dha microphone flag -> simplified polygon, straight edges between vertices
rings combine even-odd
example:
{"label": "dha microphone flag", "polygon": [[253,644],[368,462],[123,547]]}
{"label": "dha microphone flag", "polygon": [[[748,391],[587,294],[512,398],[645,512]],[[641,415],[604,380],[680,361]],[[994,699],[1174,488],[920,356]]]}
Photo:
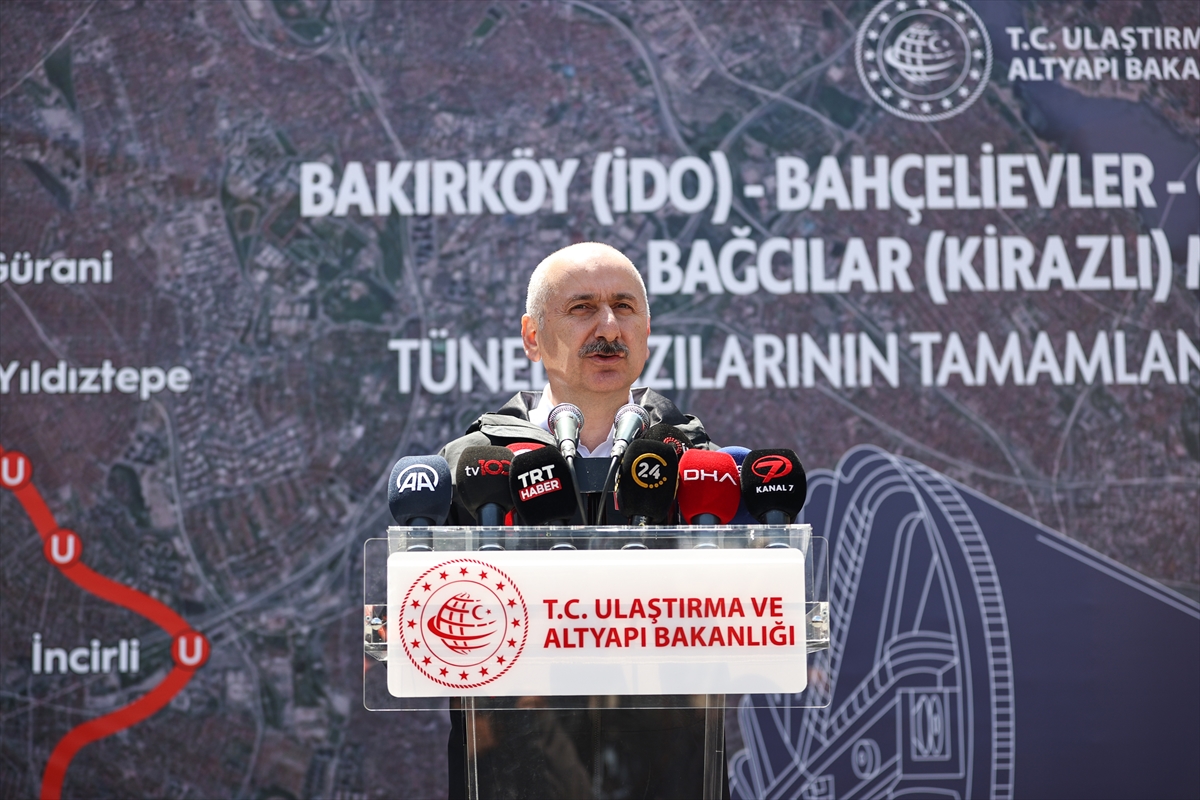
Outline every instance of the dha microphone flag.
{"label": "dha microphone flag", "polygon": [[517,514],[524,523],[530,525],[564,524],[575,514],[576,506],[574,486],[569,474],[565,458],[555,448],[545,447],[538,450],[529,451],[513,457],[510,469],[509,484],[511,495]]}
{"label": "dha microphone flag", "polygon": [[641,438],[649,440],[654,440],[664,442],[672,446],[675,450],[677,455],[681,457],[684,453],[693,447],[690,438],[677,427],[664,423],[659,423],[650,427]]}
{"label": "dha microphone flag", "polygon": [[448,462],[440,456],[406,456],[396,463],[391,473],[388,491],[389,508],[397,524],[401,526],[438,526],[444,524],[450,509],[452,494],[452,484]]}
{"label": "dha microphone flag", "polygon": [[679,459],[671,445],[654,440],[638,439],[630,444],[622,459],[616,487],[619,510],[635,525],[662,525],[668,520],[675,497],[679,472]]}
{"label": "dha microphone flag", "polygon": [[497,526],[503,524],[504,516],[512,507],[509,479],[510,467],[513,455],[507,447],[493,446],[475,446],[464,449],[459,458],[455,474],[455,486],[460,501],[470,514],[483,526]]}
{"label": "dha microphone flag", "polygon": [[742,491],[747,509],[753,517],[765,524],[790,524],[800,512],[806,499],[807,488],[805,472],[795,452],[789,449],[763,449],[751,451],[743,462],[741,479]]}
{"label": "dha microphone flag", "polygon": [[732,456],[723,452],[692,449],[684,453],[679,462],[679,481],[678,498],[680,514],[690,525],[727,525],[736,514],[741,497],[737,466]]}

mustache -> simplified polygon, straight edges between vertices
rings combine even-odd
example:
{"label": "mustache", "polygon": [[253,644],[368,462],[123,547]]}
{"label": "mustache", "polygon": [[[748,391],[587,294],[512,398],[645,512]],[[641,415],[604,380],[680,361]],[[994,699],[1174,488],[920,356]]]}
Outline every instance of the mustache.
{"label": "mustache", "polygon": [[629,347],[619,340],[611,341],[601,339],[597,339],[584,345],[578,352],[579,357],[584,358],[592,355],[609,356],[628,356],[630,351]]}

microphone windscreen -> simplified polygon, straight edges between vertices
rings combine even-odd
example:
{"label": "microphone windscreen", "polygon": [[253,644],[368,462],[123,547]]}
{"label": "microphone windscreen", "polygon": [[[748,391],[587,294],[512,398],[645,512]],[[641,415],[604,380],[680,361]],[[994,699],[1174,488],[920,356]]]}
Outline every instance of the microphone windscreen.
{"label": "microphone windscreen", "polygon": [[749,449],[741,446],[727,446],[720,448],[719,452],[728,453],[734,460],[740,471],[746,456],[750,451]]}
{"label": "microphone windscreen", "polygon": [[681,516],[690,524],[699,514],[713,514],[720,520],[720,524],[728,524],[736,514],[741,497],[737,466],[730,454],[717,451],[691,449],[684,453],[679,462],[679,476],[678,503]]}
{"label": "microphone windscreen", "polygon": [[679,459],[671,445],[656,440],[638,439],[632,442],[624,454],[617,477],[617,505],[626,518],[645,517],[651,524],[664,524],[668,519],[675,497],[678,480]]}
{"label": "microphone windscreen", "polygon": [[[743,467],[744,459],[751,449],[741,446],[728,446],[720,448],[720,452],[728,453],[734,460],[737,465],[740,473]],[[755,518],[747,511],[744,496],[739,504],[737,512],[731,521],[731,524],[738,525],[751,525],[756,523]]]}
{"label": "microphone windscreen", "polygon": [[509,480],[510,467],[513,455],[507,447],[495,446],[474,446],[464,449],[458,460],[455,473],[455,486],[461,503],[473,517],[478,518],[480,507],[489,504],[499,505],[507,511],[512,508]]}
{"label": "microphone windscreen", "polygon": [[795,519],[804,505],[807,489],[805,472],[796,453],[789,449],[762,449],[749,452],[744,462],[741,477],[743,494],[748,512],[761,522],[769,511],[782,511],[791,519]]}
{"label": "microphone windscreen", "polygon": [[509,484],[512,502],[519,517],[527,525],[543,525],[558,524],[571,519],[577,510],[574,488],[565,459],[556,448],[542,447],[513,457],[510,469]]}
{"label": "microphone windscreen", "polygon": [[408,456],[400,459],[393,468],[389,482],[388,495],[389,508],[397,524],[406,527],[415,519],[432,520],[434,525],[443,525],[448,515],[452,498],[452,485],[449,466],[446,460],[439,455],[424,456]]}
{"label": "microphone windscreen", "polygon": [[692,448],[692,443],[686,434],[676,427],[665,423],[659,423],[652,426],[643,434],[642,439],[659,441],[667,443],[675,449],[677,456],[681,457],[684,453]]}
{"label": "microphone windscreen", "polygon": [[548,446],[540,442],[516,442],[504,445],[514,455],[519,455],[522,453],[542,448]]}

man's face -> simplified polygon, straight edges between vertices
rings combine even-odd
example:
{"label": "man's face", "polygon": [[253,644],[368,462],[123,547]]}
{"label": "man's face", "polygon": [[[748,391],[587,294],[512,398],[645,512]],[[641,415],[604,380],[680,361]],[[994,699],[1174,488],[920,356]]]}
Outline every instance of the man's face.
{"label": "man's face", "polygon": [[557,400],[564,401],[573,396],[619,393],[623,397],[640,374],[648,357],[649,316],[638,280],[614,254],[601,252],[587,257],[555,263],[548,277],[550,290],[541,329],[529,315],[522,319],[522,332],[527,354],[532,359],[542,361]]}

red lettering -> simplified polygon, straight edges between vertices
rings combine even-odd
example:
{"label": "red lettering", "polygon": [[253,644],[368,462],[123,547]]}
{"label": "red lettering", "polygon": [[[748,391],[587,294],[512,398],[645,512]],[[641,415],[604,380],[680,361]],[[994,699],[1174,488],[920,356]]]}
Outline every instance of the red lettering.
{"label": "red lettering", "polygon": [[731,602],[728,616],[733,617],[731,616],[737,615],[744,618],[745,616],[743,607],[739,599],[735,597]]}
{"label": "red lettering", "polygon": [[665,598],[665,602],[667,603],[667,617],[670,618],[674,616],[673,611],[675,600],[675,598]]}
{"label": "red lettering", "polygon": [[634,627],[626,627],[624,631],[624,638],[625,636],[624,646],[629,647],[632,642],[636,642],[638,639],[638,628]]}
{"label": "red lettering", "polygon": [[744,646],[745,643],[744,638],[745,628],[741,626],[736,627],[730,626],[726,630],[730,647],[735,643],[740,646]]}
{"label": "red lettering", "polygon": [[614,618],[621,619],[627,619],[628,615],[621,613],[620,608],[620,601],[618,598],[615,603],[615,607]]}
{"label": "red lettering", "polygon": [[717,646],[715,645],[725,646],[725,642],[720,629],[718,626],[714,626],[710,635],[708,646]]}
{"label": "red lettering", "polygon": [[747,646],[760,646],[761,643],[754,640],[752,627],[748,626],[746,627],[747,635]]}
{"label": "red lettering", "polygon": [[603,634],[606,629],[602,627],[603,628],[591,628],[590,630],[595,640],[595,646],[598,648],[602,646],[601,639]]}
{"label": "red lettering", "polygon": [[794,645],[795,643],[794,630],[794,626],[789,626],[789,645]]}
{"label": "red lettering", "polygon": [[554,615],[554,607],[558,600],[552,599],[547,599],[543,601],[547,606],[548,616],[549,619],[553,619]]}
{"label": "red lettering", "polygon": [[712,598],[706,598],[704,615],[707,617],[725,617],[725,599],[720,597],[714,605]]}
{"label": "red lettering", "polygon": [[614,645],[614,644],[619,647],[623,645],[622,644],[620,637],[616,628],[609,628],[604,647],[608,647]]}
{"label": "red lettering", "polygon": [[655,627],[655,647],[665,647],[670,645],[669,629],[662,627]]}
{"label": "red lettering", "polygon": [[770,598],[771,617],[778,617],[782,616],[782,598],[778,597]]}
{"label": "red lettering", "polygon": [[701,598],[688,598],[687,605],[687,617],[698,617],[702,616]]}
{"label": "red lettering", "polygon": [[629,619],[639,615],[643,620],[646,616],[641,599],[635,598],[631,606],[629,613]]}
{"label": "red lettering", "polygon": [[641,645],[644,649],[646,646],[646,629],[641,627]]}
{"label": "red lettering", "polygon": [[706,626],[697,627],[693,626],[690,629],[691,638],[690,641],[691,646],[706,646],[703,636]]}
{"label": "red lettering", "polygon": [[571,607],[579,602],[577,599],[570,599],[564,605],[564,614],[570,619],[580,619],[579,615],[572,612]]}
{"label": "red lettering", "polygon": [[562,648],[558,638],[557,631],[553,628],[549,628],[546,637],[543,647],[548,649],[552,645],[557,648]]}
{"label": "red lettering", "polygon": [[676,627],[674,630],[674,634],[672,638],[671,646],[678,646],[676,645],[688,646],[688,642],[686,634],[682,627]]}
{"label": "red lettering", "polygon": [[595,605],[596,615],[600,618],[608,618],[611,613],[611,600],[605,600],[605,610],[601,613],[600,600],[596,598]]}
{"label": "red lettering", "polygon": [[757,602],[755,598],[751,598],[751,600],[756,616],[762,617],[767,607],[768,602],[768,598],[763,598],[761,605]]}
{"label": "red lettering", "polygon": [[569,637],[569,629],[564,626],[562,636],[562,647],[566,649],[575,649],[576,645],[572,644]]}
{"label": "red lettering", "polygon": [[588,632],[588,628],[582,627],[580,628],[572,628],[578,635],[578,647],[583,649],[584,645],[584,635]]}

